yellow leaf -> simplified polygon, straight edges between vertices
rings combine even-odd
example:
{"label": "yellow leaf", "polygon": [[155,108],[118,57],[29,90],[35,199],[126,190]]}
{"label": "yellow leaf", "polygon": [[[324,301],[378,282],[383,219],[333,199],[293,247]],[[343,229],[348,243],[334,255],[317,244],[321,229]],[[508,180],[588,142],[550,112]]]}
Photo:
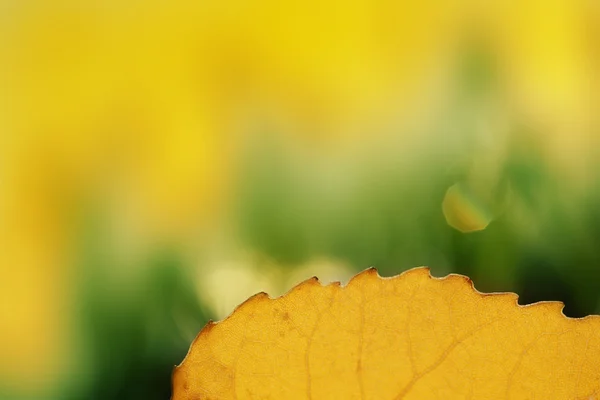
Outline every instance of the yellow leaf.
{"label": "yellow leaf", "polygon": [[374,269],[369,269],[353,278],[345,288],[337,284],[321,286],[316,278],[305,281],[280,298],[271,299],[264,293],[257,294],[238,307],[233,314],[220,323],[210,323],[200,332],[183,363],[175,369],[173,377],[173,399],[490,399],[596,399],[600,394],[600,317],[592,316],[580,319],[567,318],[561,313],[562,303],[548,301],[519,307],[515,293],[483,294],[475,291],[468,277],[452,275],[442,279],[432,278],[427,268],[416,268],[392,278],[381,279]]}

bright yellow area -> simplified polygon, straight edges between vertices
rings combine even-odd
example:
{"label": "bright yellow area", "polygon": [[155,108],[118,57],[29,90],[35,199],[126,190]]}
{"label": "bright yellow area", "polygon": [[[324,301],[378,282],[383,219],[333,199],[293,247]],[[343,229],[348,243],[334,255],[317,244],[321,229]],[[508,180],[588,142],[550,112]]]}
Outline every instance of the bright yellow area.
{"label": "bright yellow area", "polygon": [[373,268],[354,277],[345,288],[337,284],[321,286],[316,279],[305,281],[282,297],[271,299],[266,294],[259,294],[249,299],[224,321],[207,325],[195,340],[184,362],[176,369],[173,379],[174,400],[205,398],[214,399],[513,399],[591,399],[600,394],[600,316],[569,320],[561,313],[562,303],[548,302],[519,307],[516,294],[483,294],[476,291],[467,277],[452,274],[443,279],[431,278],[428,268],[416,268],[393,278],[381,279]]}

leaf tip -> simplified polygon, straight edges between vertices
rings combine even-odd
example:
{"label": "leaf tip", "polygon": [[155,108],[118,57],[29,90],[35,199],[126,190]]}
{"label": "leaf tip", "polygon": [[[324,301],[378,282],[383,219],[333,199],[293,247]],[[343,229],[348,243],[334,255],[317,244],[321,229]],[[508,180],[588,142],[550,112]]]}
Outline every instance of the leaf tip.
{"label": "leaf tip", "polygon": [[352,277],[350,279],[347,285],[348,286],[349,286],[366,279],[367,280],[374,278],[380,278],[380,276],[376,268],[374,267],[370,267],[358,273]]}
{"label": "leaf tip", "polygon": [[430,268],[426,266],[419,266],[406,270],[398,275],[388,278],[391,279],[402,279],[402,277],[407,276],[413,275],[419,277],[431,279],[438,279],[434,277],[431,274]]}
{"label": "leaf tip", "polygon": [[319,286],[322,284],[317,276],[313,276],[309,278],[297,285],[296,286],[296,287],[309,286],[315,286],[315,285]]}
{"label": "leaf tip", "polygon": [[372,266],[362,271],[355,276],[356,277],[380,277],[380,276],[377,269],[374,267]]}
{"label": "leaf tip", "polygon": [[473,289],[477,291],[474,284],[473,280],[469,277],[465,275],[459,274],[450,274],[444,277],[438,279],[440,279],[448,281],[454,281],[460,284],[465,284],[469,286]]}
{"label": "leaf tip", "polygon": [[[250,297],[242,303],[237,306],[234,310],[235,313],[237,310],[247,306],[254,303],[263,301],[267,299],[269,299],[269,295],[265,292],[259,292]],[[211,322],[213,321],[209,321],[209,323]],[[215,324],[214,322],[213,325]]]}

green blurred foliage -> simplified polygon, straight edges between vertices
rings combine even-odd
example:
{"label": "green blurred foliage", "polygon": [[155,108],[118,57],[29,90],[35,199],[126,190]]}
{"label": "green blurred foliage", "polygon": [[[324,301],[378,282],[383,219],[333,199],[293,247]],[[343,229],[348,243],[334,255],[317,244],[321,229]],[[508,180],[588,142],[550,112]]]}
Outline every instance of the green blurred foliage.
{"label": "green blurred foliage", "polygon": [[[174,366],[181,362],[192,340],[208,320],[209,312],[198,302],[193,282],[179,252],[172,246],[165,245],[157,246],[140,265],[128,265],[115,259],[107,232],[103,225],[102,213],[91,213],[83,230],[84,234],[81,239],[80,275],[76,286],[79,290],[77,308],[78,330],[83,341],[76,348],[79,352],[79,377],[68,382],[61,399],[165,399],[170,397],[169,376]],[[138,271],[132,277],[117,271]]]}

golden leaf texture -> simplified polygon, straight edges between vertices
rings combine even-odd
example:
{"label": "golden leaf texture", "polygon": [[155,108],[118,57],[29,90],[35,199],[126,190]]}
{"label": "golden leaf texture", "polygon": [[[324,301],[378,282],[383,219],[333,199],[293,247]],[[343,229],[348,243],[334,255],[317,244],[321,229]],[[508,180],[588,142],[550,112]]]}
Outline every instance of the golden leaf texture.
{"label": "golden leaf texture", "polygon": [[302,283],[282,297],[271,299],[263,292],[251,297],[222,322],[207,324],[194,341],[186,358],[173,374],[173,400],[224,399],[563,399],[595,400],[600,398],[600,316],[593,316],[577,319],[565,317],[560,302],[543,302],[522,306],[517,304],[517,295],[510,293],[483,294],[475,290],[469,277],[452,274],[444,278],[433,278],[427,268],[416,268],[391,278],[380,278],[375,269],[369,269],[357,275],[345,286],[334,284],[322,286],[315,277]]}

